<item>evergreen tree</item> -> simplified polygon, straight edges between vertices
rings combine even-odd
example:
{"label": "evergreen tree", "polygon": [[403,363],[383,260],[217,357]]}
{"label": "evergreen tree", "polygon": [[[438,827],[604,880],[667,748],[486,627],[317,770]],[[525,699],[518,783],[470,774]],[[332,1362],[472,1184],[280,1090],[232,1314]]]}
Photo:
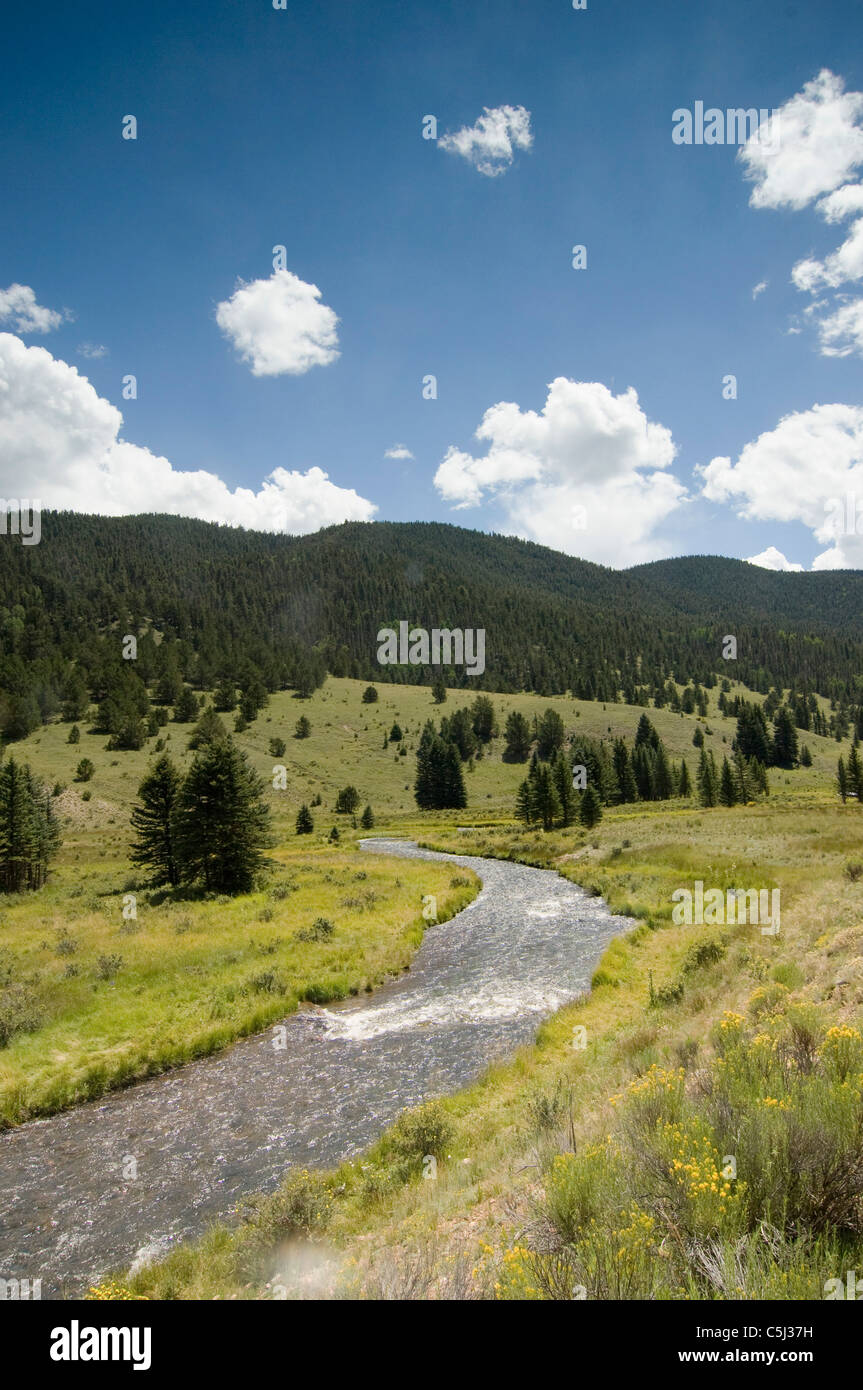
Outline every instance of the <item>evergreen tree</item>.
{"label": "evergreen tree", "polygon": [[681,763],[677,787],[677,793],[679,797],[690,797],[692,794],[692,785],[686,762],[682,759]]}
{"label": "evergreen tree", "polygon": [[618,800],[624,804],[635,802],[638,798],[638,791],[632,767],[631,759],[624,739],[618,738],[614,742],[613,761],[618,788]]}
{"label": "evergreen tree", "polygon": [[297,721],[295,727],[295,737],[298,739],[303,739],[310,736],[312,726],[307,716],[303,715]]}
{"label": "evergreen tree", "polygon": [[672,775],[664,745],[660,741],[657,746],[654,757],[653,775],[654,797],[658,800],[665,800],[671,797],[673,789]]}
{"label": "evergreen tree", "polygon": [[361,816],[360,823],[361,828],[366,829],[374,828],[375,824],[375,818],[371,806],[367,804]]}
{"label": "evergreen tree", "polygon": [[370,685],[365,688],[362,697],[362,702],[368,704],[374,703],[378,702],[379,694],[375,686]]}
{"label": "evergreen tree", "polygon": [[130,854],[131,863],[151,869],[153,883],[176,885],[179,881],[179,867],[176,854],[173,821],[181,779],[168,754],[157,759],[140,784],[137,792],[141,803],[133,808],[131,822],[134,838]]}
{"label": "evergreen tree", "polygon": [[174,718],[177,723],[189,723],[196,719],[198,711],[198,700],[194,693],[189,686],[184,685],[180,691],[174,703]]}
{"label": "evergreen tree", "polygon": [[231,737],[206,744],[196,755],[179,791],[174,821],[175,846],[182,880],[192,882],[202,880],[206,890],[233,893],[250,890],[256,870],[263,860],[263,849],[270,843],[269,812],[263,797],[263,782],[249,765],[246,755],[236,748]]}
{"label": "evergreen tree", "polygon": [[654,749],[658,748],[659,740],[659,736],[655,728],[646,714],[642,714],[640,718],[635,737],[634,743],[636,749],[642,746],[647,745]]}
{"label": "evergreen tree", "polygon": [[562,718],[557,711],[549,707],[539,719],[535,719],[535,727],[534,731],[537,742],[537,750],[540,760],[551,761],[564,744],[565,738],[565,730]]}
{"label": "evergreen tree", "polygon": [[846,803],[848,795],[848,780],[844,762],[840,755],[838,762],[838,767],[837,782],[839,794],[843,803]]}
{"label": "evergreen tree", "polygon": [[349,785],[338,792],[335,805],[336,813],[351,814],[358,808],[360,798],[357,789],[353,785]]}
{"label": "evergreen tree", "polygon": [[221,713],[229,713],[233,711],[237,703],[237,692],[233,681],[224,679],[219,682],[214,693],[213,702],[214,709]]}
{"label": "evergreen tree", "polygon": [[80,742],[80,730],[77,724],[73,724],[70,730],[67,738],[67,742],[74,745]]}
{"label": "evergreen tree", "polygon": [[692,738],[692,742],[695,747],[699,749],[703,748],[704,744],[704,735],[700,725],[696,725]]}
{"label": "evergreen tree", "polygon": [[696,777],[700,802],[705,807],[714,807],[717,803],[719,790],[714,757],[712,751],[702,750]]}
{"label": "evergreen tree", "polygon": [[389,733],[389,742],[401,742],[403,736],[403,732],[400,726],[397,722],[394,722]]}
{"label": "evergreen tree", "polygon": [[0,771],[0,891],[17,892],[40,889],[45,881],[49,863],[59,847],[60,839],[59,830],[47,791],[27,766],[9,758]]}
{"label": "evergreen tree", "polygon": [[798,749],[797,732],[791,711],[784,705],[777,710],[773,723],[773,734],[772,761],[778,766],[790,768],[796,764]]}
{"label": "evergreen tree", "polygon": [[470,711],[473,731],[480,744],[489,742],[497,733],[497,724],[493,705],[490,699],[484,695],[478,695],[474,701]]}
{"label": "evergreen tree", "polygon": [[532,801],[537,819],[541,821],[543,829],[547,831],[553,828],[554,823],[561,815],[561,806],[552,772],[547,763],[540,763],[535,770],[532,781]]}
{"label": "evergreen tree", "polygon": [[296,835],[310,833],[314,830],[314,822],[308,807],[304,802],[297,815],[295,825]]}
{"label": "evergreen tree", "polygon": [[602,805],[598,794],[593,784],[589,783],[582,796],[579,809],[579,819],[584,828],[591,829],[602,820]]}
{"label": "evergreen tree", "polygon": [[573,785],[573,778],[572,767],[569,759],[564,751],[560,749],[552,769],[555,788],[561,808],[561,819],[564,827],[569,826],[573,821],[577,807],[577,799]]}
{"label": "evergreen tree", "polygon": [[526,778],[520,783],[516,797],[515,812],[517,818],[527,826],[531,824],[534,818],[533,801],[530,783]]}
{"label": "evergreen tree", "polygon": [[719,800],[722,805],[729,807],[735,805],[738,799],[735,787],[733,774],[727,757],[723,757],[719,786]]}
{"label": "evergreen tree", "polygon": [[223,739],[227,737],[227,731],[222,721],[212,706],[208,706],[200,716],[189,740],[188,747],[193,750],[201,748],[204,744]]}
{"label": "evergreen tree", "polygon": [[512,711],[507,717],[505,725],[505,747],[502,759],[507,762],[525,762],[530,754],[531,737],[529,723],[523,714],[517,711]]}
{"label": "evergreen tree", "polygon": [[282,759],[285,755],[287,746],[284,740],[280,737],[271,737],[268,746],[269,756],[276,759]]}
{"label": "evergreen tree", "polygon": [[447,691],[446,686],[442,678],[438,677],[434,682],[432,686],[432,695],[435,704],[441,704],[445,702],[447,698]]}
{"label": "evergreen tree", "polygon": [[857,742],[852,743],[847,765],[847,776],[849,792],[856,797],[858,801],[863,802],[863,771],[859,754]]}

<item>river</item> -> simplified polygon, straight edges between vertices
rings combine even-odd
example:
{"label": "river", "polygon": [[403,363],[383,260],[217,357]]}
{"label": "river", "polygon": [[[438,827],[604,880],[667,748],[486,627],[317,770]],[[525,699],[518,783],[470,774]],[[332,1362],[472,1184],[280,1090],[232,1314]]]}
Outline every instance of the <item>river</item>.
{"label": "river", "polygon": [[238,1042],[221,1052],[48,1119],[32,1121],[0,1136],[0,1278],[42,1278],[42,1298],[75,1297],[104,1272],[167,1251],[174,1243],[200,1235],[214,1221],[231,1219],[238,1202],[251,1192],[272,1190],[289,1166],[328,1167],[361,1152],[408,1106],[458,1089],[535,1036],[539,1021],[584,991],[606,943],[633,924],[554,872],[496,860],[426,851],[409,841],[370,839],[362,842],[363,851],[444,861],[475,870],[484,884],[476,899],[449,922],[430,925],[408,972],[367,997],[326,1008],[304,1008],[285,1019],[278,1049],[274,1029]]}

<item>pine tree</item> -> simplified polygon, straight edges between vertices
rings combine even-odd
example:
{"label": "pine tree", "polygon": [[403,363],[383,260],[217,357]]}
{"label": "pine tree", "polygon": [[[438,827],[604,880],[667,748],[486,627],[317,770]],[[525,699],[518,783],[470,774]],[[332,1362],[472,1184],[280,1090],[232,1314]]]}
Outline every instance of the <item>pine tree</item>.
{"label": "pine tree", "polygon": [[679,797],[688,797],[692,795],[692,785],[686,762],[682,759],[681,763],[677,786],[677,793]]}
{"label": "pine tree", "polygon": [[564,751],[560,750],[553,765],[553,776],[555,788],[561,807],[561,819],[564,827],[569,826],[573,821],[577,807],[577,799],[573,785],[573,778],[572,767],[569,759]]}
{"label": "pine tree", "polygon": [[135,837],[130,853],[131,863],[152,869],[152,881],[156,884],[176,885],[179,881],[179,867],[176,855],[173,821],[181,779],[168,754],[158,758],[140,784],[138,793],[141,803],[133,808],[131,822]]}
{"label": "pine tree", "polygon": [[263,860],[263,849],[270,843],[269,812],[263,797],[263,782],[250,766],[245,755],[228,738],[205,745],[196,756],[180,788],[174,820],[175,847],[182,881],[202,881],[207,890],[233,893],[250,890],[255,872]]}
{"label": "pine tree", "polygon": [[615,740],[613,755],[614,769],[618,786],[618,800],[624,804],[635,802],[638,798],[638,791],[632,768],[630,756],[624,739],[619,738]]}
{"label": "pine tree", "polygon": [[856,797],[859,801],[863,802],[863,770],[856,740],[852,743],[847,765],[847,775],[849,792]]}
{"label": "pine tree", "polygon": [[582,796],[579,811],[579,820],[585,828],[591,829],[602,820],[602,807],[600,799],[595,787],[589,782]]}
{"label": "pine tree", "polygon": [[195,719],[198,711],[198,700],[194,693],[189,686],[184,684],[174,704],[174,718],[177,723],[190,723]]}
{"label": "pine tree", "polygon": [[432,685],[432,695],[435,704],[441,704],[445,702],[447,698],[447,691],[446,686],[442,678],[437,678]]}
{"label": "pine tree", "polygon": [[362,702],[368,704],[374,703],[378,702],[379,694],[375,686],[370,685],[365,688],[362,697]]}
{"label": "pine tree", "polygon": [[349,785],[338,792],[335,805],[335,809],[337,813],[351,814],[358,808],[360,798],[357,790],[353,785]]}
{"label": "pine tree", "polygon": [[729,807],[735,805],[738,799],[735,787],[733,773],[727,757],[723,757],[719,786],[719,800],[722,805]]}
{"label": "pine tree", "polygon": [[366,829],[374,828],[375,824],[375,818],[371,806],[367,804],[361,816],[360,823],[361,828]]}
{"label": "pine tree", "polygon": [[59,831],[47,791],[26,765],[22,765],[10,758],[0,770],[0,891],[9,892],[36,890],[44,885],[49,861],[57,851],[60,841]]}
{"label": "pine tree", "polygon": [[696,777],[700,802],[704,807],[713,807],[717,804],[718,796],[718,782],[713,753],[703,749],[702,750]]}
{"label": "pine tree", "polygon": [[207,743],[223,739],[228,736],[224,724],[212,706],[208,706],[199,717],[188,743],[188,747],[193,750],[199,749]]}
{"label": "pine tree", "polygon": [[773,743],[772,750],[773,762],[779,766],[789,768],[794,766],[797,760],[798,746],[797,732],[791,712],[787,706],[782,706],[776,713],[773,723]]}
{"label": "pine tree", "polygon": [[295,738],[302,739],[309,737],[311,733],[311,724],[307,716],[303,715],[297,721],[295,727]]}
{"label": "pine tree", "polygon": [[665,800],[671,797],[673,789],[672,776],[666,752],[664,746],[660,740],[655,751],[653,773],[654,797],[658,800]]}
{"label": "pine tree", "polygon": [[561,816],[561,807],[552,773],[547,763],[540,763],[535,770],[532,785],[532,798],[536,816],[541,821],[544,831],[552,829],[555,821]]}
{"label": "pine tree", "polygon": [[67,738],[67,742],[74,745],[80,742],[80,730],[77,724],[73,724],[70,730]]}
{"label": "pine tree", "polygon": [[848,795],[848,780],[844,762],[840,755],[838,762],[837,784],[839,794],[843,803],[846,803]]}
{"label": "pine tree", "polygon": [[515,809],[516,817],[527,826],[531,824],[534,818],[533,800],[530,783],[525,778],[519,786],[516,798]]}
{"label": "pine tree", "polygon": [[503,760],[507,762],[525,762],[529,756],[531,741],[530,728],[527,720],[523,714],[518,711],[513,711],[508,715],[505,725],[505,746],[503,756]]}

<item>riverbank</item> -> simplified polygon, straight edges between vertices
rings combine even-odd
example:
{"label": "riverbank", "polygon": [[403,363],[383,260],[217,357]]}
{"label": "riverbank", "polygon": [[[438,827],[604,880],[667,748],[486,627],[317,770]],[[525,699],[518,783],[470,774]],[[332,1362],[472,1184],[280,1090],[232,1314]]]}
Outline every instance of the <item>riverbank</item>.
{"label": "riverbank", "polygon": [[[825,795],[817,805],[805,802],[668,815],[661,805],[608,813],[590,839],[571,831],[543,837],[489,830],[469,837],[470,852],[540,858],[595,891],[606,892],[611,909],[641,918],[643,924],[608,946],[588,997],[558,1012],[516,1056],[490,1068],[477,1083],[390,1132],[362,1158],[323,1177],[295,1172],[241,1233],[220,1231],[135,1275],[128,1283],[138,1296],[156,1298],[389,1297],[563,1297],[551,1275],[581,1269],[594,1297],[822,1297],[825,1280],[862,1264],[859,1119],[863,1004],[863,882],[856,870],[861,808],[834,806]],[[693,1165],[692,1153],[656,1156],[638,1125],[641,1104],[715,1160],[731,1156],[713,1104],[722,1066],[748,1065],[761,1048],[764,1059],[727,1099],[746,1142],[736,1156],[739,1191],[725,1211],[702,1199],[670,1180],[674,1163]],[[746,887],[776,883],[782,890],[782,932],[774,938],[747,926],[716,929],[671,925],[671,891],[693,879]],[[617,1235],[626,1260],[610,1260],[591,1235],[591,1223]],[[656,1190],[656,1164],[668,1186],[656,1211],[637,1201],[638,1191]],[[601,1270],[628,1269],[629,1292],[603,1290]],[[465,836],[453,830],[426,834],[438,847],[466,849]],[[421,1176],[424,1143],[441,1148],[433,1179]],[[833,1207],[825,1222],[804,1205],[806,1190]],[[819,1190],[815,1175],[832,1169],[841,1191]],[[596,1182],[590,1154],[614,1182]],[[666,1271],[656,1285],[647,1270]]]}

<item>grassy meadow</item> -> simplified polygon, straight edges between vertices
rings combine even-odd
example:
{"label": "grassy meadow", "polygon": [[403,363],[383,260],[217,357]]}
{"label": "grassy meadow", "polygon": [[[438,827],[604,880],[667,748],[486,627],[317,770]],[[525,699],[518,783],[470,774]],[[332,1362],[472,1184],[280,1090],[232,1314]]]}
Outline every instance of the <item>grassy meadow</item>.
{"label": "grassy meadow", "polygon": [[[122,1287],[143,1298],[572,1298],[575,1287],[587,1298],[823,1298],[824,1283],[863,1262],[860,1155],[863,1116],[863,872],[856,872],[863,838],[863,807],[830,805],[827,792],[818,804],[802,793],[801,804],[669,813],[663,804],[607,814],[587,844],[577,831],[527,837],[498,830],[428,835],[428,842],[550,864],[640,921],[608,947],[586,996],[543,1024],[536,1040],[454,1097],[406,1113],[368,1154],[330,1174],[290,1173],[278,1193],[257,1203],[238,1232],[220,1229],[129,1279]],[[754,926],[674,926],[670,920],[670,892],[698,876],[715,887],[777,884],[783,893],[780,935],[765,936]],[[435,1181],[422,1177],[422,1155],[439,1155]],[[729,1155],[737,1162],[737,1179],[721,1179]]]}
{"label": "grassy meadow", "polygon": [[[52,786],[59,781],[64,844],[44,891],[5,902],[0,927],[0,967],[29,986],[40,1020],[0,1051],[0,1124],[13,1124],[218,1047],[272,1022],[304,1000],[319,1002],[364,990],[407,965],[422,936],[421,895],[434,892],[443,918],[465,906],[477,888],[452,885],[449,866],[359,855],[351,817],[334,813],[336,791],[351,782],[375,812],[374,832],[409,835],[429,846],[553,867],[637,922],[605,951],[588,994],[544,1023],[535,1041],[458,1094],[406,1113],[363,1158],[326,1173],[290,1172],[275,1195],[252,1202],[239,1228],[218,1228],[133,1276],[105,1282],[95,1297],[190,1298],[573,1298],[696,1298],[820,1298],[825,1280],[863,1266],[863,860],[863,808],[835,793],[836,741],[805,734],[812,767],[770,771],[770,800],[752,806],[703,810],[692,799],[606,809],[598,827],[544,832],[515,826],[512,803],[525,767],[501,761],[502,738],[466,774],[468,810],[420,814],[413,803],[414,752],[423,724],[471,701],[463,691],[436,707],[426,688],[379,685],[379,702],[362,704],[365,682],[331,679],[309,701],[279,693],[237,741],[268,783],[276,843],[256,891],[234,900],[149,892],[127,863],[129,812],[152,749],[112,753],[83,727],[79,745],[67,744],[68,724],[48,725],[14,749]],[[781,888],[782,932],[766,937],[755,926],[674,926],[671,893],[701,878],[707,887]],[[642,708],[533,696],[492,696],[500,727],[513,707],[529,716],[557,707],[569,732],[633,737]],[[649,710],[671,756],[696,767],[695,723],[719,758],[730,749],[736,723],[717,714],[713,691],[707,719]],[[163,729],[174,758],[185,763],[191,724]],[[294,834],[296,810],[319,795],[313,835]],[[91,782],[74,782],[75,763],[85,755],[96,765]],[[303,940],[320,916],[336,927],[331,937]],[[270,786],[275,762],[287,767],[287,791]],[[137,896],[137,919],[123,919],[123,894]],[[312,723],[309,739],[292,737],[301,713]],[[428,1153],[438,1158],[433,1182],[421,1176]],[[267,751],[273,736],[288,744],[282,759]],[[382,745],[396,721],[404,741]],[[738,1177],[723,1177],[731,1155]]]}

